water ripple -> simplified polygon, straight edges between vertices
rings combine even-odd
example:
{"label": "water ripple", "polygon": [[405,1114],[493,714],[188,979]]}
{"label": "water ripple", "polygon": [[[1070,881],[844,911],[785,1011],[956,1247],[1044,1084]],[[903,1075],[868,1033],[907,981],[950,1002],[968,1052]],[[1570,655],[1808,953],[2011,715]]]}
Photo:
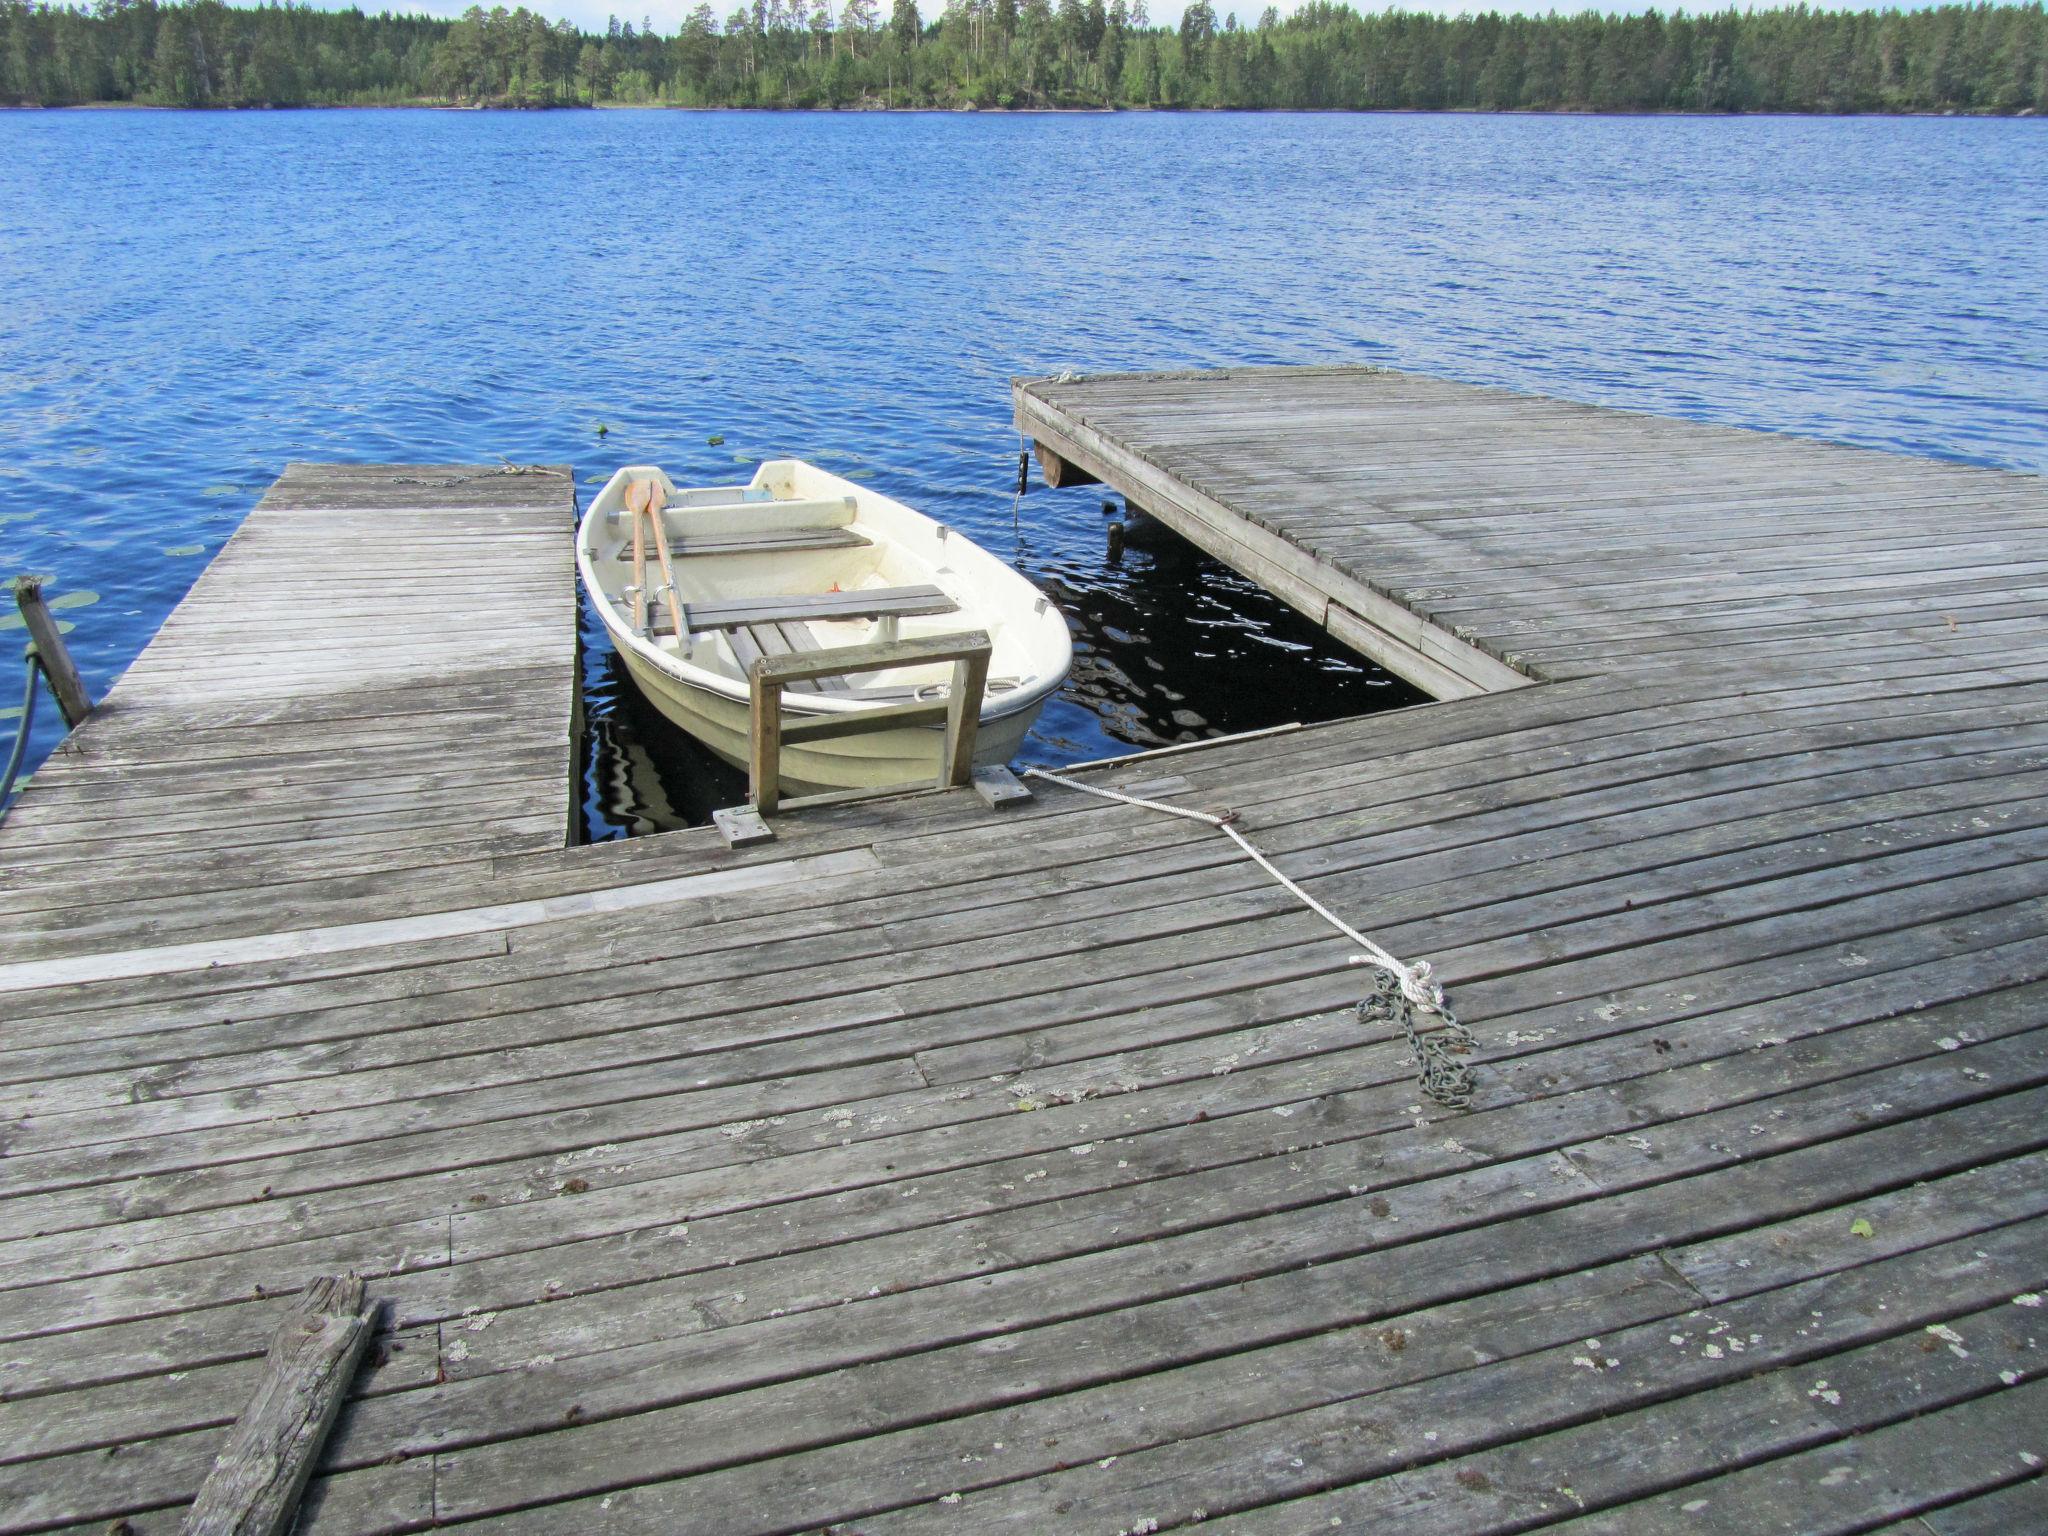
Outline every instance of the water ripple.
{"label": "water ripple", "polygon": [[[204,562],[256,498],[287,458],[568,460],[588,475],[640,459],[708,480],[765,454],[794,453],[861,474],[1017,560],[1074,618],[1082,661],[1030,750],[1065,760],[1293,717],[1355,712],[1410,694],[1317,637],[1270,597],[1166,537],[1141,534],[1111,567],[1097,491],[1034,492],[1012,538],[1007,378],[1018,373],[1278,362],[1368,361],[1606,403],[2034,470],[2048,466],[2048,166],[2040,122],[1918,119],[1648,119],[1449,116],[516,114],[328,113],[5,113],[0,129],[0,563],[103,595],[71,636],[92,685],[102,690],[145,642]],[[676,824],[734,788],[669,760],[676,748],[593,644],[584,668],[596,734],[585,783],[594,835]],[[43,712],[34,756],[55,743],[54,711]]]}

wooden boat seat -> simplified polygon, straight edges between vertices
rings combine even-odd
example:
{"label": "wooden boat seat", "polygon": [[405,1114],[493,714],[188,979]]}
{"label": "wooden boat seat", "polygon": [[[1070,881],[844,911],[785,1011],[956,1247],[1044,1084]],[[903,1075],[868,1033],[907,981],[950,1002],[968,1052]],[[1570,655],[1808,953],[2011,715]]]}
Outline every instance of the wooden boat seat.
{"label": "wooden boat seat", "polygon": [[671,551],[676,558],[711,555],[797,552],[867,547],[873,543],[868,537],[846,527],[719,534],[674,538]]}
{"label": "wooden boat seat", "polygon": [[[765,655],[811,652],[823,649],[807,625],[801,622],[748,626],[727,632],[742,673],[750,674],[754,660]],[[842,677],[834,676],[789,684],[790,691],[829,694],[880,702],[905,702],[917,699],[920,689],[909,685],[854,687]]]}
{"label": "wooden boat seat", "polygon": [[935,585],[921,585],[830,593],[723,599],[683,605],[683,629],[690,633],[747,628],[767,624],[931,615],[957,611],[958,604]]}
{"label": "wooden boat seat", "polygon": [[[683,605],[689,632],[725,631],[740,673],[750,676],[754,662],[763,657],[822,650],[822,646],[809,628],[809,621],[868,617],[924,615],[956,611],[958,605],[934,585],[751,599],[729,599]],[[789,684],[791,691],[829,694],[874,701],[907,701],[917,697],[918,689],[905,685],[855,687],[837,676]],[[651,634],[675,634],[658,599],[651,618]]]}
{"label": "wooden boat seat", "polygon": [[[736,627],[728,631],[728,639],[743,675],[751,675],[753,664],[760,657],[815,651],[822,649],[805,623],[794,621],[782,623],[766,623]],[[791,691],[827,694],[849,695],[854,691],[842,677],[828,677],[789,684]]]}

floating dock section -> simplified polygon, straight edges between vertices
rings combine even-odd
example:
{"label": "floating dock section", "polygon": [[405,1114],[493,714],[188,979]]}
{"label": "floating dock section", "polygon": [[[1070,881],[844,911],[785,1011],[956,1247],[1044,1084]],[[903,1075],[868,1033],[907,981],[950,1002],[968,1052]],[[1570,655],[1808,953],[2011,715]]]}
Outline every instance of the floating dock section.
{"label": "floating dock section", "polygon": [[2047,1524],[2048,1202],[2048,491],[2038,479],[1358,370],[1265,370],[1020,384],[1024,430],[1449,701],[1091,772],[1088,781],[1220,812],[1331,907],[1402,956],[1433,961],[1476,1039],[1474,1105],[1450,1113],[1420,1094],[1406,1042],[1359,1019],[1352,949],[1204,826],[1052,786],[999,814],[961,790],[791,816],[771,847],[734,853],[710,830],[566,849],[574,627],[568,479],[470,468],[291,469],[111,696],[1,823],[0,1530],[172,1531],[261,1377],[269,1337],[314,1276],[360,1273],[381,1318],[306,1498],[302,1531],[1043,1532],[1860,1532],[1953,1536]]}

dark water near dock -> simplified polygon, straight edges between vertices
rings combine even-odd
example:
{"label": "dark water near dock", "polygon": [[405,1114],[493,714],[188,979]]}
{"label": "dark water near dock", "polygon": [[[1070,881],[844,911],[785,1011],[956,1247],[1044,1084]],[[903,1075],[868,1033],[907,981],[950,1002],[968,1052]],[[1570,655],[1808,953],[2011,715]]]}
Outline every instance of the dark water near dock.
{"label": "dark water near dock", "polygon": [[[569,461],[590,482],[622,462],[661,462],[681,481],[721,481],[763,457],[788,453],[862,479],[970,533],[1052,591],[1075,625],[1080,665],[1028,749],[1049,763],[1406,701],[1415,695],[1323,640],[1275,600],[1155,529],[1109,563],[1098,488],[1031,493],[1011,534],[1010,374],[1268,362],[1371,362],[1638,408],[2041,471],[2048,455],[2048,124],[2012,120],[1239,116],[1085,116],[315,113],[0,113],[0,568],[46,572],[95,691],[118,675],[287,459]],[[695,770],[654,769],[676,738],[633,697],[599,642],[587,654],[586,808],[593,837],[676,824],[733,795]],[[58,739],[46,699],[30,761]],[[0,710],[17,702],[10,644]]]}

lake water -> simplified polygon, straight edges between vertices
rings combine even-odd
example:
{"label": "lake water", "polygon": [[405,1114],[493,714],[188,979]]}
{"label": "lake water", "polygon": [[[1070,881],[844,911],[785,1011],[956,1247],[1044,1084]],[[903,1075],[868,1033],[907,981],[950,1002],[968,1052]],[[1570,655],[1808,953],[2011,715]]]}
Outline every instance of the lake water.
{"label": "lake water", "polygon": [[[0,113],[0,573],[47,572],[95,692],[119,675],[287,459],[571,461],[588,481],[625,462],[661,462],[681,481],[722,481],[765,456],[797,455],[862,479],[974,535],[1053,593],[1076,628],[1078,669],[1028,746],[1045,763],[1409,701],[1413,693],[1324,641],[1277,602],[1154,528],[1110,564],[1099,487],[1027,495],[1013,536],[1012,374],[1277,362],[1366,361],[1607,403],[2038,471],[2048,467],[2048,126],[2039,121],[1224,115],[1027,116],[337,112],[264,114]],[[585,811],[594,838],[674,825],[733,798],[631,694],[588,621]],[[56,743],[56,711],[44,699],[30,758]],[[12,660],[0,676],[0,709],[19,700]]]}

